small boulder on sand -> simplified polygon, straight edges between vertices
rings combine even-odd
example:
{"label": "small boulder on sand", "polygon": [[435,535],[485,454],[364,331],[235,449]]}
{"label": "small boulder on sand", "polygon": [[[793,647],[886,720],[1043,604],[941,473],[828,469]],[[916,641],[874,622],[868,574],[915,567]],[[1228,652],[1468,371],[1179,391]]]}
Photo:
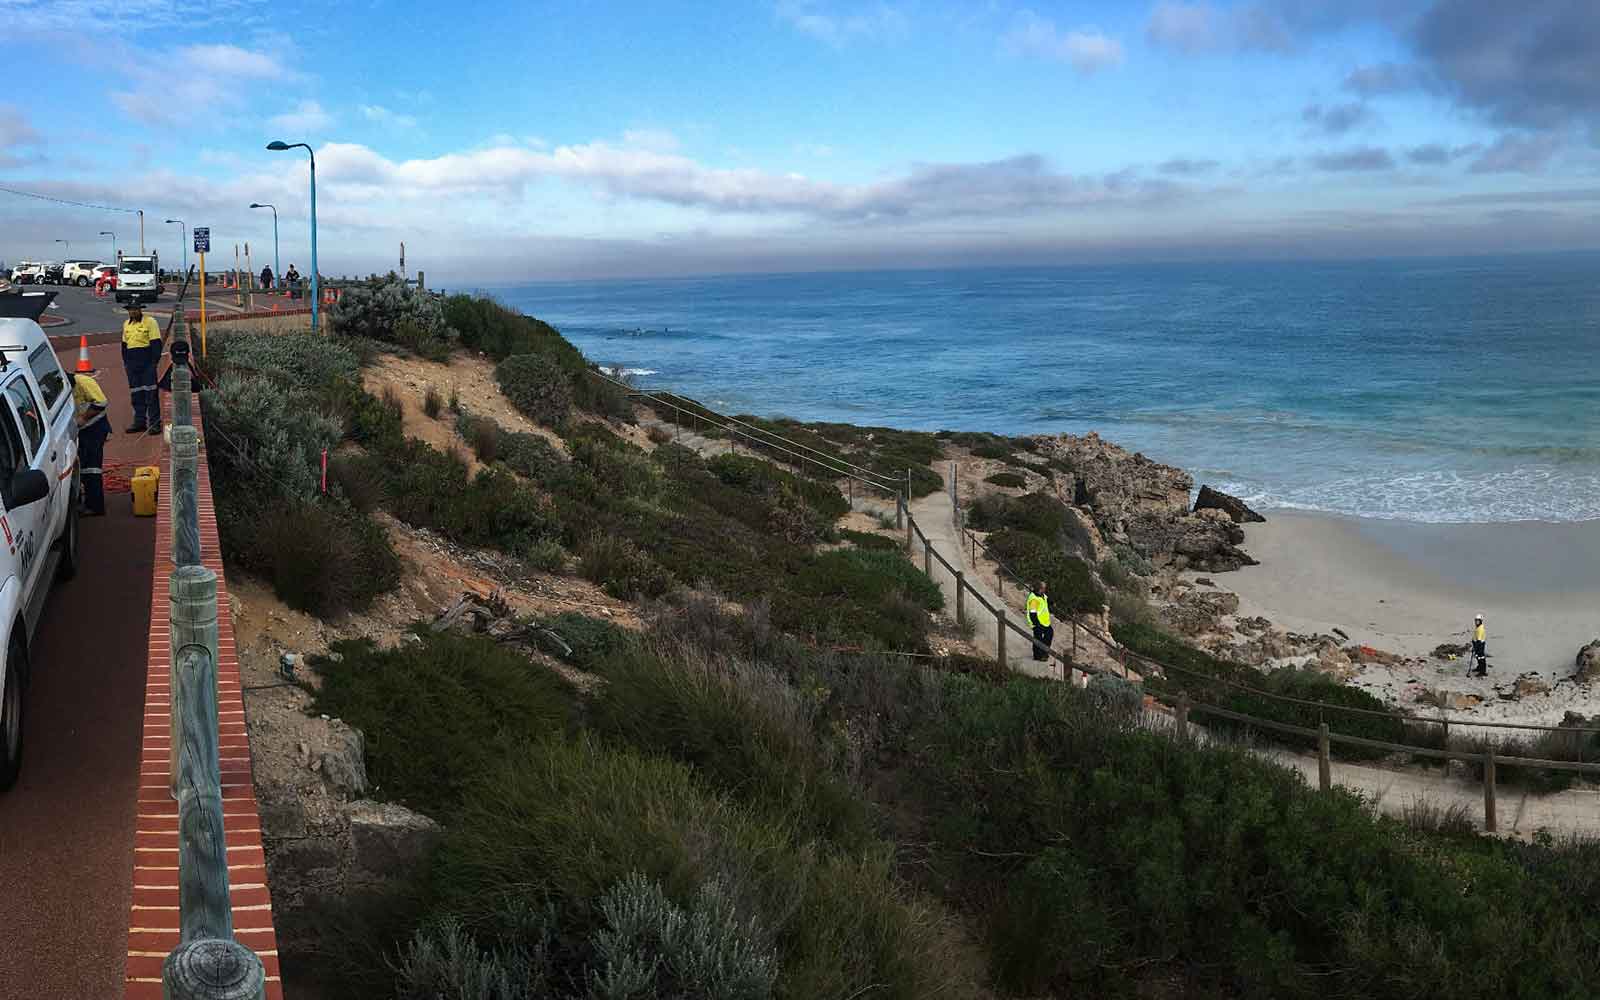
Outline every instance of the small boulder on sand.
{"label": "small boulder on sand", "polygon": [[1518,677],[1514,682],[1513,690],[1517,698],[1524,698],[1550,692],[1550,684],[1539,674],[1535,672],[1529,672]]}
{"label": "small boulder on sand", "polygon": [[1236,524],[1255,522],[1265,522],[1265,518],[1248,507],[1242,500],[1212,488],[1207,485],[1202,485],[1192,511],[1197,512],[1208,509],[1222,510]]}
{"label": "small boulder on sand", "polygon": [[1587,682],[1600,677],[1600,639],[1596,639],[1583,646],[1577,653],[1575,664],[1575,677],[1580,681]]}

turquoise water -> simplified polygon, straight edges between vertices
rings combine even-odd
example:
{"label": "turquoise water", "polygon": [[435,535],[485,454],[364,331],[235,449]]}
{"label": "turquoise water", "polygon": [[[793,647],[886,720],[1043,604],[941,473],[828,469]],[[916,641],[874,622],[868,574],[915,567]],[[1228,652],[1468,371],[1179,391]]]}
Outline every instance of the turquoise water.
{"label": "turquoise water", "polygon": [[1425,522],[1600,519],[1600,253],[1441,260],[1140,265],[1050,269],[890,272],[535,284],[494,290],[498,297],[557,326],[595,361],[637,372],[640,386],[673,389],[731,411],[931,429],[981,429],[1013,434],[1092,430],[1261,505]]}

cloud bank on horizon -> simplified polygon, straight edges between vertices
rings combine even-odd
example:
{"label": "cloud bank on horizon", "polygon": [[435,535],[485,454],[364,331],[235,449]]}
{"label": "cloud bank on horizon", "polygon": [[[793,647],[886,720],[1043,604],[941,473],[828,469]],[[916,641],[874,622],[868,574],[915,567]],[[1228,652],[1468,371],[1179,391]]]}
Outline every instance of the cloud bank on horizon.
{"label": "cloud bank on horizon", "polygon": [[[1564,0],[1274,0],[963,4],[938,0],[762,0],[716,9],[625,0],[550,10],[466,9],[443,21],[412,0],[383,0],[357,11],[235,0],[194,8],[177,0],[150,0],[137,15],[76,0],[0,0],[12,28],[15,78],[54,82],[0,102],[0,186],[72,201],[145,209],[147,243],[180,258],[174,217],[212,228],[213,248],[250,241],[255,261],[270,259],[271,217],[250,202],[279,207],[283,262],[306,268],[307,157],[264,151],[272,138],[316,147],[321,266],[332,274],[390,268],[404,240],[410,263],[455,284],[542,278],[871,267],[950,266],[1203,256],[1388,255],[1598,247],[1591,206],[1600,198],[1600,4]],[[0,259],[61,256],[56,239],[84,240],[73,253],[102,252],[92,233],[135,226],[125,216],[0,193]]]}

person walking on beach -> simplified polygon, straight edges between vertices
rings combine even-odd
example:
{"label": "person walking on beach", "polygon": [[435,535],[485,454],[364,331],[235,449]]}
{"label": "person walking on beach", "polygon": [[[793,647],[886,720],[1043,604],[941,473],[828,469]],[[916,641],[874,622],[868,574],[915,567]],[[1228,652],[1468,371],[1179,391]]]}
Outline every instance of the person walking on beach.
{"label": "person walking on beach", "polygon": [[1476,615],[1472,635],[1471,651],[1476,666],[1475,675],[1482,677],[1487,675],[1486,638],[1486,629],[1484,624],[1482,613]]}
{"label": "person walking on beach", "polygon": [[1034,636],[1033,657],[1034,661],[1047,661],[1049,657],[1049,649],[1054,639],[1045,581],[1039,581],[1027,597],[1026,608]]}

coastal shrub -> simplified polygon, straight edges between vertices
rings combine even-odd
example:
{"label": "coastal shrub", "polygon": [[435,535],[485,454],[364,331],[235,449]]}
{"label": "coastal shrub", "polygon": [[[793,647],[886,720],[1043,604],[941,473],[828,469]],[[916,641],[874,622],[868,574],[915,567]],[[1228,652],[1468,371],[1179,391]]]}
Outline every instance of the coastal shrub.
{"label": "coastal shrub", "polygon": [[648,439],[655,445],[664,445],[670,443],[673,439],[673,435],[669,432],[659,425],[653,425],[648,428],[647,435]]}
{"label": "coastal shrub", "polygon": [[1046,493],[1036,492],[1014,497],[1000,494],[991,494],[974,499],[968,510],[968,525],[978,531],[993,531],[1012,529],[1036,535],[1044,540],[1059,543],[1066,533],[1069,520],[1065,505],[1058,499]]}
{"label": "coastal shrub", "polygon": [[370,513],[382,506],[385,501],[383,462],[374,456],[359,450],[348,450],[329,456],[328,477],[332,491],[361,513]]}
{"label": "coastal shrub", "polygon": [[592,367],[579,351],[548,324],[505,307],[487,298],[455,294],[444,301],[444,312],[449,325],[459,332],[462,343],[497,360],[505,360],[518,355],[543,355],[568,374],[574,403],[582,410],[611,419],[633,423],[632,406],[626,391],[595,376]]}
{"label": "coastal shrub", "polygon": [[725,484],[758,496],[768,496],[779,488],[790,490],[829,523],[849,512],[849,503],[833,483],[798,477],[773,465],[769,462],[754,457],[724,453],[705,462],[705,468]]}
{"label": "coastal shrub", "polygon": [[560,636],[574,651],[568,661],[585,670],[592,669],[603,660],[622,653],[636,650],[641,642],[636,634],[605,619],[574,612],[564,612],[542,623]]}
{"label": "coastal shrub", "polygon": [[439,419],[444,407],[444,400],[436,387],[430,384],[425,391],[423,406],[424,414],[432,419]]}
{"label": "coastal shrub", "polygon": [[670,588],[673,582],[671,576],[645,552],[628,540],[596,532],[590,535],[578,551],[581,575],[600,586],[608,594],[619,599],[660,596]]}
{"label": "coastal shrub", "polygon": [[313,710],[344,720],[364,732],[368,775],[384,797],[441,818],[452,814],[469,785],[491,771],[517,745],[564,729],[572,719],[573,692],[551,672],[535,667],[521,654],[484,637],[441,633],[419,626],[415,634],[421,639],[382,651],[369,639],[335,641],[328,656],[312,657],[311,665],[322,679]]}
{"label": "coastal shrub", "polygon": [[552,537],[542,539],[532,544],[524,554],[524,558],[528,565],[534,569],[555,574],[563,573],[567,566],[568,554],[558,539]]}
{"label": "coastal shrub", "polygon": [[514,1000],[547,995],[553,970],[550,949],[551,930],[544,926],[530,944],[520,942],[502,949],[484,950],[457,918],[448,916],[433,919],[415,932],[395,963],[395,1000]]}
{"label": "coastal shrub", "polygon": [[842,539],[861,549],[887,551],[898,551],[900,547],[900,542],[893,538],[879,534],[848,529],[844,529],[839,532]]}
{"label": "coastal shrub", "polygon": [[338,302],[327,308],[324,314],[330,332],[339,337],[367,338],[404,347],[430,359],[440,360],[448,356],[457,336],[447,323],[443,306],[438,298],[422,290],[392,278],[344,289]]}
{"label": "coastal shrub", "polygon": [[565,424],[573,404],[572,375],[546,354],[512,355],[495,367],[495,375],[501,391],[518,409],[535,422],[558,428]]}
{"label": "coastal shrub", "polygon": [[208,435],[216,434],[216,447],[208,447],[208,458],[214,473],[232,483],[249,483],[254,489],[291,498],[312,498],[319,490],[322,450],[333,448],[343,435],[343,427],[315,409],[315,398],[309,391],[288,389],[271,379],[236,372],[219,377],[214,390],[203,393]]}
{"label": "coastal shrub", "polygon": [[357,379],[360,363],[359,355],[349,343],[338,339],[305,335],[283,335],[222,330],[209,336],[204,370],[215,380],[229,374],[262,376],[289,390],[314,390],[340,380]]}
{"label": "coastal shrub", "polygon": [[561,531],[551,502],[499,467],[486,468],[471,477],[461,456],[443,453],[420,441],[410,440],[387,455],[390,467],[386,485],[391,511],[404,522],[434,530],[461,544],[492,547],[517,555],[525,555],[542,540],[555,537]]}
{"label": "coastal shrub", "polygon": [[1020,473],[1008,472],[1001,472],[986,477],[985,482],[989,484],[1006,488],[1023,488],[1026,484],[1026,477]]}
{"label": "coastal shrub", "polygon": [[479,461],[485,464],[493,463],[498,457],[501,432],[497,424],[489,418],[463,413],[458,415],[456,423],[457,431],[467,443]]}
{"label": "coastal shrub", "polygon": [[752,932],[773,941],[780,957],[774,992],[781,997],[848,996],[870,983],[877,998],[974,997],[978,989],[942,913],[898,884],[888,850],[848,856],[824,843],[799,839],[787,824],[706,789],[688,766],[587,740],[547,738],[511,754],[489,773],[445,832],[431,875],[441,911],[455,914],[487,944],[516,937],[518,928],[504,926],[509,903],[531,898],[550,902],[564,938],[585,940],[609,923],[597,899],[620,880],[636,874],[659,884],[667,898],[689,907],[707,884],[718,885]]}
{"label": "coastal shrub", "polygon": [[562,481],[568,470],[568,461],[552,443],[542,436],[530,433],[501,431],[497,438],[500,459],[513,471],[545,486],[554,486]]}
{"label": "coastal shrub", "polygon": [[358,511],[322,501],[276,505],[261,513],[247,545],[233,551],[238,562],[269,579],[277,596],[291,607],[327,620],[347,610],[365,610],[375,597],[399,586],[402,565],[382,527]]}
{"label": "coastal shrub", "polygon": [[1037,535],[1007,528],[991,534],[984,543],[999,559],[1031,586],[1038,580],[1046,583],[1052,609],[1062,612],[1080,612],[1099,613],[1106,600],[1105,592],[1096,581],[1087,563],[1062,551],[1059,542],[1052,543]]}

